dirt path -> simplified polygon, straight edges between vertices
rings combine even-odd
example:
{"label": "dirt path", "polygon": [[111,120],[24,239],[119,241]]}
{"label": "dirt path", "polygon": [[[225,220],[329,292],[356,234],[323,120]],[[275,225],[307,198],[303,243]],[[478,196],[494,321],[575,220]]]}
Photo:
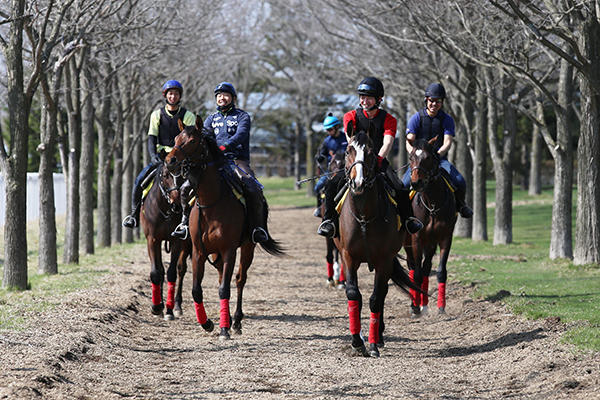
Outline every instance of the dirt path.
{"label": "dirt path", "polygon": [[[559,342],[564,327],[549,321],[526,321],[511,315],[501,306],[487,302],[470,300],[466,291],[449,281],[447,314],[443,319],[433,315],[416,321],[408,318],[408,298],[393,286],[386,302],[386,344],[378,360],[351,356],[345,295],[343,291],[325,288],[324,241],[314,233],[318,222],[308,209],[290,210],[272,210],[270,231],[288,247],[289,259],[275,259],[258,250],[246,287],[243,334],[225,342],[203,331],[196,322],[191,301],[191,272],[186,280],[184,317],[168,323],[151,315],[149,272],[144,250],[141,246],[134,260],[123,260],[122,266],[105,266],[116,272],[106,279],[106,287],[68,295],[59,308],[40,315],[34,329],[1,335],[0,399],[260,399],[385,399],[394,398],[445,399],[585,399],[600,398],[600,356],[580,354]],[[210,266],[205,277],[205,304],[210,318],[218,320],[217,274]],[[359,277],[365,305],[369,298],[372,278],[364,266]],[[362,313],[363,328],[368,322],[368,306]]]}

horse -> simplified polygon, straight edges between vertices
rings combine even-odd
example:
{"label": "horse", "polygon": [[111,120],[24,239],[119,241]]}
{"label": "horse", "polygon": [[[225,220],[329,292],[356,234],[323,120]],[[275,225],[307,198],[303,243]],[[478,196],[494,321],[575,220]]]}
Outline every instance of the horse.
{"label": "horse", "polygon": [[[335,287],[342,290],[345,286],[345,278],[342,263],[340,265],[339,252],[332,238],[325,238],[326,242],[327,283],[331,287]],[[327,168],[327,170],[330,175],[329,179],[333,179],[344,170],[345,151],[339,150],[332,156]],[[325,202],[321,202],[320,207],[322,216],[325,212]]]}
{"label": "horse", "polygon": [[412,297],[411,314],[415,317],[428,311],[428,295],[429,277],[432,267],[432,259],[439,245],[440,251],[439,262],[437,271],[438,289],[437,299],[438,313],[445,314],[446,298],[447,262],[452,242],[453,231],[457,218],[457,211],[453,189],[448,180],[442,175],[438,156],[433,148],[436,138],[429,140],[414,140],[409,143],[414,147],[409,157],[409,163],[411,170],[411,187],[417,192],[412,199],[412,205],[415,217],[423,222],[424,226],[417,234],[406,236],[404,245],[411,278],[421,289],[421,293],[411,292]]}
{"label": "horse", "polygon": [[[349,324],[352,337],[352,349],[361,356],[380,357],[378,347],[384,347],[383,333],[385,328],[383,316],[384,303],[388,290],[388,283],[391,278],[402,289],[407,292],[409,288],[417,288],[410,281],[407,273],[400,265],[397,256],[406,235],[405,229],[400,229],[395,206],[390,201],[381,174],[377,173],[377,159],[373,149],[372,132],[366,133],[360,130],[355,136],[352,124],[348,124],[346,131],[351,140],[346,150],[345,165],[345,177],[348,189],[339,209],[339,236],[334,239],[342,257],[346,278],[346,294],[348,301]],[[370,270],[375,271],[373,291],[369,303],[371,313],[368,339],[369,345],[368,353],[361,335],[360,316],[362,305],[362,296],[359,289],[357,272],[362,262],[367,262]]]}
{"label": "horse", "polygon": [[[255,245],[251,240],[245,208],[240,199],[240,188],[232,189],[229,182],[240,185],[238,181],[232,182],[230,171],[230,161],[226,159],[212,136],[202,133],[202,119],[197,117],[195,125],[185,126],[179,121],[180,134],[176,137],[174,147],[165,160],[168,169],[173,173],[182,174],[190,181],[196,197],[195,204],[190,213],[189,224],[192,247],[193,295],[197,320],[204,330],[210,333],[214,328],[214,323],[207,317],[203,302],[202,282],[205,270],[205,263],[210,255],[214,255],[215,261],[211,263],[217,268],[219,277],[220,319],[220,339],[230,339],[229,331],[232,327],[235,333],[241,334],[243,313],[242,308],[242,298],[248,270],[253,260]],[[237,304],[232,323],[229,310],[230,286],[238,248],[240,248],[240,264],[236,275],[237,293]],[[271,237],[267,230],[268,240],[259,244],[270,255],[281,256],[285,254],[280,244]]]}
{"label": "horse", "polygon": [[[150,277],[152,289],[152,315],[164,315],[165,320],[173,320],[175,316],[182,316],[182,289],[183,279],[187,269],[187,258],[191,253],[191,242],[189,238],[185,241],[171,237],[171,233],[180,221],[182,212],[179,200],[179,187],[182,183],[180,178],[176,178],[168,172],[164,164],[159,164],[151,187],[143,201],[140,213],[140,222],[147,241],[147,249],[151,265]],[[162,260],[161,245],[165,242],[165,251],[171,254],[169,266],[166,272],[167,278],[167,289],[166,314],[162,314],[166,305],[163,301],[163,287],[165,271]]]}

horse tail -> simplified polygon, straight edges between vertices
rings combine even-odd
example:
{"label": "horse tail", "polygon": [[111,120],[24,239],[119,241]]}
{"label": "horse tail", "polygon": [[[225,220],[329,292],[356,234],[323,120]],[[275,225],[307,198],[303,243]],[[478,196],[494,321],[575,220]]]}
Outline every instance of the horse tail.
{"label": "horse tail", "polygon": [[410,295],[409,289],[415,290],[420,293],[423,293],[422,289],[413,282],[411,280],[405,269],[402,266],[399,261],[397,256],[393,258],[393,270],[391,278],[394,283],[403,291]]}
{"label": "horse tail", "polygon": [[267,241],[260,243],[261,248],[264,250],[269,254],[275,256],[283,256],[286,254],[283,247],[282,248],[281,243],[273,239],[269,233],[269,238]]}

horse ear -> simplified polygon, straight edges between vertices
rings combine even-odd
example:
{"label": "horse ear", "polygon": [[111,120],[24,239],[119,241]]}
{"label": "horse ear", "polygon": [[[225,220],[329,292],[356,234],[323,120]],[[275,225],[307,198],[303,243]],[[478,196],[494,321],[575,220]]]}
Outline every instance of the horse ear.
{"label": "horse ear", "polygon": [[429,145],[433,146],[436,142],[439,136],[440,135],[437,135],[428,141]]}
{"label": "horse ear", "polygon": [[196,117],[195,126],[197,130],[201,131],[203,126],[203,121],[200,115],[196,115]]}
{"label": "horse ear", "polygon": [[181,119],[178,119],[178,126],[180,131],[183,131],[185,127]]}
{"label": "horse ear", "polygon": [[354,129],[352,121],[348,121],[348,123],[346,127],[345,126],[346,135],[349,137],[353,137],[354,135]]}

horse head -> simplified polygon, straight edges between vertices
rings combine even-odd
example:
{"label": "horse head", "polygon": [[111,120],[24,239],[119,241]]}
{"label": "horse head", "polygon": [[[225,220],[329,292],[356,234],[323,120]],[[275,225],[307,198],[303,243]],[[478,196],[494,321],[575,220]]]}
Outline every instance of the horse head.
{"label": "horse head", "polygon": [[186,168],[192,166],[202,166],[207,164],[210,157],[210,153],[206,141],[206,136],[202,132],[202,119],[197,115],[195,125],[185,126],[181,120],[178,121],[180,131],[179,135],[175,138],[175,142],[171,152],[165,157],[165,163],[170,173],[177,175],[184,173]]}
{"label": "horse head", "polygon": [[435,179],[439,174],[440,162],[439,157],[433,146],[437,139],[437,136],[428,141],[421,139],[413,139],[409,141],[413,149],[409,156],[409,163],[411,170],[411,187],[417,191],[423,191],[427,185]]}
{"label": "horse head", "polygon": [[362,130],[355,134],[353,126],[350,122],[346,127],[346,131],[350,141],[346,150],[345,163],[346,180],[352,192],[356,194],[361,194],[368,187],[372,185],[376,177],[376,156],[373,151],[373,143],[370,136]]}
{"label": "horse head", "polygon": [[165,164],[161,164],[158,171],[157,177],[160,189],[163,196],[167,201],[171,207],[172,211],[177,212],[181,211],[180,208],[180,189],[185,179],[179,174],[173,174],[166,168]]}

